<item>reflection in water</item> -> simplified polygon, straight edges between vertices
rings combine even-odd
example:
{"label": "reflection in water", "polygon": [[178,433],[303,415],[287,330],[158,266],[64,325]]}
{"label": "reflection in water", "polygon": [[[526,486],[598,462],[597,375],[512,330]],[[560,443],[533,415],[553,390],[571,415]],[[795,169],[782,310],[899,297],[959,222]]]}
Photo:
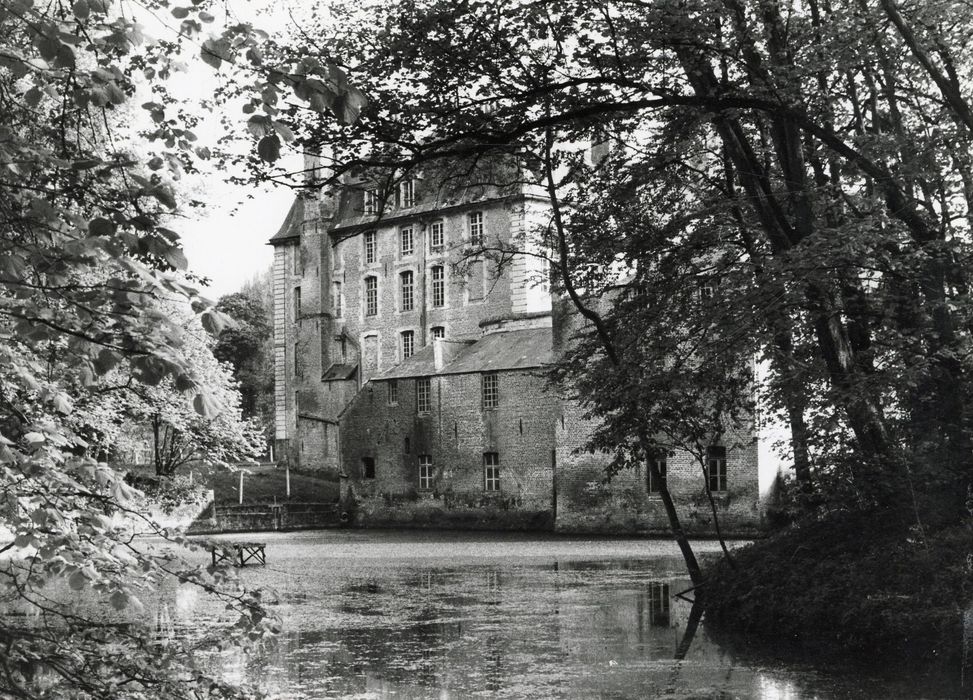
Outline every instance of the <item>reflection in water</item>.
{"label": "reflection in water", "polygon": [[[474,696],[526,698],[567,698],[736,697],[745,698],[912,697],[900,687],[859,675],[835,675],[835,669],[789,668],[778,662],[753,662],[715,641],[701,622],[701,608],[674,594],[690,587],[677,559],[664,557],[586,561],[507,557],[500,561],[450,558],[448,542],[437,559],[331,557],[326,546],[311,543],[299,547],[283,542],[268,548],[269,565],[241,571],[249,585],[276,589],[279,601],[275,607],[287,630],[273,643],[266,643],[250,651],[234,650],[211,655],[205,663],[231,681],[245,684],[278,698],[465,698]],[[186,586],[160,594],[153,614],[157,639],[199,634],[225,615],[221,607]],[[934,697],[947,697],[950,692],[931,692]]]}

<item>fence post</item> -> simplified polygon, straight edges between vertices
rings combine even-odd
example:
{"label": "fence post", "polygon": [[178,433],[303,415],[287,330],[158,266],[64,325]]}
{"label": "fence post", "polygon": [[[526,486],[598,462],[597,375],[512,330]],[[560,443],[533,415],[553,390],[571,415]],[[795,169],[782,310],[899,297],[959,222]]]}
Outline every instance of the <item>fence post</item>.
{"label": "fence post", "polygon": [[244,474],[242,470],[240,471],[239,486],[239,504],[242,506],[243,502]]}
{"label": "fence post", "polygon": [[290,475],[289,470],[289,463],[285,468],[286,493],[287,498],[289,499],[291,495]]}

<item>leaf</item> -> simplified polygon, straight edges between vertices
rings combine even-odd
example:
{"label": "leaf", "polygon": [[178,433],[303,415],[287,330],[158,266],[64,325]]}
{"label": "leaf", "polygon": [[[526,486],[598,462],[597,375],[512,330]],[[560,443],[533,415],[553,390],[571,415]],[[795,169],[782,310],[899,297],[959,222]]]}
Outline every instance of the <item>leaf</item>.
{"label": "leaf", "polygon": [[257,152],[261,159],[269,163],[272,163],[279,159],[281,143],[278,136],[276,134],[263,137],[258,144]]}
{"label": "leaf", "polygon": [[164,185],[160,185],[149,190],[148,193],[165,206],[171,209],[177,209],[177,204],[174,195],[171,189]]}
{"label": "leaf", "polygon": [[166,261],[175,268],[179,270],[186,270],[188,266],[188,261],[182,248],[173,245],[165,254]]}
{"label": "leaf", "polygon": [[95,371],[100,375],[103,375],[115,367],[120,361],[120,357],[118,353],[108,348],[102,348],[93,362]]}
{"label": "leaf", "polygon": [[129,595],[123,591],[115,591],[110,597],[109,601],[113,608],[120,611],[127,607],[129,600]]}
{"label": "leaf", "polygon": [[225,316],[221,313],[212,309],[208,309],[201,314],[200,319],[204,329],[212,335],[218,336],[227,325]]}
{"label": "leaf", "polygon": [[267,135],[271,129],[270,118],[264,115],[252,115],[247,122],[247,130],[255,137],[261,137]]}
{"label": "leaf", "polygon": [[215,47],[215,43],[211,38],[203,43],[200,54],[203,61],[207,64],[218,70],[221,66],[222,60]]}
{"label": "leaf", "polygon": [[88,230],[90,235],[95,236],[110,236],[114,234],[116,229],[115,225],[110,221],[102,217],[98,217],[88,222]]}
{"label": "leaf", "polygon": [[171,14],[176,18],[181,19],[188,17],[189,13],[189,9],[184,7],[176,7],[171,10]]}
{"label": "leaf", "polygon": [[216,416],[220,406],[205,392],[199,392],[193,400],[193,407],[198,414],[205,418],[212,418]]}
{"label": "leaf", "polygon": [[80,569],[73,572],[68,579],[69,585],[72,590],[79,591],[83,589],[87,585],[88,579],[82,572]]}
{"label": "leaf", "polygon": [[90,8],[86,0],[76,0],[72,7],[73,12],[76,17],[81,20],[86,20],[90,13]]}
{"label": "leaf", "polygon": [[56,395],[53,400],[54,407],[60,414],[67,415],[71,413],[73,409],[73,405],[69,397],[65,394],[61,393]]}
{"label": "leaf", "polygon": [[32,108],[37,107],[43,97],[43,93],[35,86],[27,91],[24,96],[25,102]]}
{"label": "leaf", "polygon": [[280,136],[286,142],[290,142],[294,140],[295,136],[292,130],[286,125],[275,120],[273,123],[274,128]]}
{"label": "leaf", "polygon": [[232,62],[233,57],[229,42],[225,39],[209,39],[204,42],[201,48],[201,57],[205,63],[217,69],[219,69],[223,61]]}
{"label": "leaf", "polygon": [[35,431],[31,431],[24,434],[24,439],[28,442],[32,444],[37,444],[45,442],[45,436],[41,433]]}
{"label": "leaf", "polygon": [[82,159],[75,161],[71,164],[71,168],[75,170],[84,170],[93,168],[105,163],[102,159],[94,158],[90,158],[88,159]]}

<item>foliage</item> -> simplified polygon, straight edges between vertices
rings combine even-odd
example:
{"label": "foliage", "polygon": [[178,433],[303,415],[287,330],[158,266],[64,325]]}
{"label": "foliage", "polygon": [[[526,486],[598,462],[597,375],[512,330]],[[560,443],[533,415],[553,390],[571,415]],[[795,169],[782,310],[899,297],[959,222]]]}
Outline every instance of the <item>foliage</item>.
{"label": "foliage", "polygon": [[811,647],[872,659],[878,658],[910,661],[958,660],[962,635],[962,612],[973,600],[970,563],[973,559],[973,533],[968,525],[947,529],[926,540],[903,540],[876,521],[858,514],[847,514],[813,522],[806,522],[774,538],[734,551],[738,567],[715,566],[709,573],[714,583],[705,600],[707,619],[715,625],[728,624],[741,633],[769,639],[787,639]]}
{"label": "foliage", "polygon": [[184,322],[182,354],[191,364],[212,405],[205,413],[196,409],[184,394],[179,393],[172,379],[166,379],[155,386],[141,386],[136,383],[124,382],[126,388],[111,395],[120,401],[119,410],[128,419],[123,434],[130,439],[143,439],[147,428],[151,430],[154,462],[158,476],[171,476],[177,468],[191,461],[220,465],[257,458],[264,450],[263,427],[253,419],[245,420],[241,413],[241,396],[228,364],[218,360],[214,354],[216,341],[207,338],[202,328],[191,319]]}
{"label": "foliage", "polygon": [[[219,407],[184,350],[184,328],[150,300],[184,297],[208,332],[219,332],[225,319],[174,271],[186,268],[185,256],[168,221],[178,206],[171,180],[214,155],[192,132],[196,119],[171,96],[165,82],[179,74],[188,49],[211,67],[245,72],[252,127],[257,155],[271,161],[290,133],[276,122],[277,102],[288,94],[313,110],[328,109],[343,122],[354,120],[363,97],[324,55],[286,66],[265,63],[261,50],[267,35],[243,22],[210,32],[210,2],[173,6],[165,0],[123,6],[106,0],[79,0],[73,3],[2,0],[0,7],[0,489],[3,495],[0,588],[8,613],[0,617],[0,694],[9,697],[228,697],[242,694],[201,671],[188,642],[154,648],[130,621],[166,580],[187,583],[224,597],[238,624],[207,642],[250,644],[277,629],[256,595],[239,590],[225,569],[207,570],[185,562],[171,550],[152,551],[132,540],[135,492],[110,469],[87,455],[86,420],[74,420],[75,403],[88,392],[108,391],[105,375],[121,370],[148,388],[167,382],[180,394],[189,393],[202,415],[213,415]],[[160,15],[178,20],[174,33],[162,22],[163,39],[146,37],[146,23]],[[138,125],[144,113],[150,124],[137,144],[128,125]],[[200,546],[156,528],[175,548]],[[72,596],[84,590],[92,607],[79,610]]]}
{"label": "foliage", "polygon": [[[963,496],[973,478],[971,395],[970,219],[973,209],[971,76],[973,19],[950,0],[916,3],[846,1],[796,4],[743,0],[555,3],[418,0],[400,5],[339,8],[342,27],[325,46],[345,62],[372,100],[356,124],[336,132],[295,108],[282,113],[300,139],[329,156],[333,177],[355,182],[364,168],[383,174],[390,186],[414,172],[473,170],[493,161],[521,167],[508,183],[548,200],[550,215],[534,251],[550,251],[557,286],[579,315],[574,344],[558,370],[599,427],[589,449],[612,450],[621,469],[673,447],[697,450],[745,421],[755,399],[790,427],[790,449],[806,509],[869,511],[904,538],[914,525],[924,534],[963,522]],[[467,254],[507,256],[524,243],[490,243]],[[319,49],[299,40],[275,50],[296,58]],[[764,375],[756,397],[749,382],[754,355]],[[681,541],[693,579],[701,579],[687,543]],[[682,526],[669,508],[677,540]]]}
{"label": "foliage", "polygon": [[171,478],[165,477],[153,477],[137,474],[130,471],[123,478],[124,482],[141,493],[146,505],[150,504],[159,506],[165,514],[171,514],[176,508],[188,504],[204,505],[206,499],[207,491],[198,483],[191,482],[188,477],[180,476]]}
{"label": "foliage", "polygon": [[273,420],[273,388],[272,321],[271,312],[264,291],[269,285],[269,279],[265,277],[249,289],[224,296],[218,300],[217,309],[236,321],[234,325],[223,329],[214,348],[214,353],[217,358],[232,365],[234,377],[239,384],[243,413],[247,417],[260,417],[268,427]]}

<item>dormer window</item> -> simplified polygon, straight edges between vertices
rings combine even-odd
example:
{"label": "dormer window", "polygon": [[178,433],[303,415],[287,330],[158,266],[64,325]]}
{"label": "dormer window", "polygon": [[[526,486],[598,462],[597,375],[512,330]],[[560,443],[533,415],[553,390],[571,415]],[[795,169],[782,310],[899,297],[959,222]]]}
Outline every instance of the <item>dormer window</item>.
{"label": "dormer window", "polygon": [[415,188],[415,180],[409,179],[400,183],[399,188],[400,206],[403,208],[410,208],[416,205]]}
{"label": "dormer window", "polygon": [[374,215],[378,213],[379,203],[378,192],[374,189],[369,189],[364,191],[363,208],[364,214],[369,215]]}
{"label": "dormer window", "polygon": [[704,302],[712,301],[717,296],[720,280],[718,276],[714,275],[708,275],[700,278],[698,291],[700,300]]}

